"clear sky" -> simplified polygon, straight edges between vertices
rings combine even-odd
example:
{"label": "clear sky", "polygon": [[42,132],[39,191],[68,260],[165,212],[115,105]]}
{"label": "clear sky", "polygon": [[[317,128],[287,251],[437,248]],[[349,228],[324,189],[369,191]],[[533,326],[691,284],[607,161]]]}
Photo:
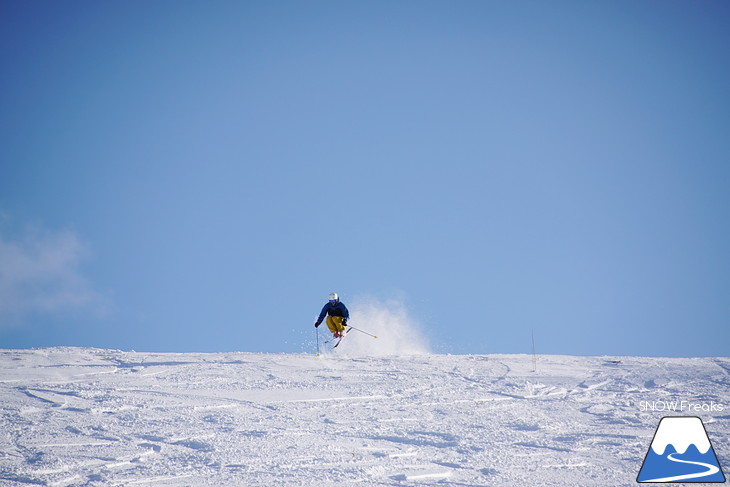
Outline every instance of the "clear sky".
{"label": "clear sky", "polygon": [[384,307],[397,302],[422,327],[436,353],[530,353],[533,329],[538,352],[595,355],[728,356],[730,337],[730,3],[719,1],[123,1],[1,1],[0,9],[0,348],[68,345],[158,351],[224,351],[301,352],[313,334],[312,322],[331,291],[338,291],[347,305],[374,298]]}

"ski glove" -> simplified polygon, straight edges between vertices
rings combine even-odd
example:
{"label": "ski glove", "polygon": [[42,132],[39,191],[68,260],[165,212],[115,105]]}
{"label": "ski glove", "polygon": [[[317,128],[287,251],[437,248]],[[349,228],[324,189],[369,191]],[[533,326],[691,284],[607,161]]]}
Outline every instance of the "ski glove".
{"label": "ski glove", "polygon": [[315,322],[314,325],[315,328],[319,328],[318,327],[321,323],[319,322]]}

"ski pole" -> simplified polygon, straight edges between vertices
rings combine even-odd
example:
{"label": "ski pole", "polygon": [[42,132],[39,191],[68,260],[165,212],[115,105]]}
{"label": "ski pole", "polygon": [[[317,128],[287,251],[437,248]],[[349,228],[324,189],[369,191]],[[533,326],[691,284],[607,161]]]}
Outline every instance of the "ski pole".
{"label": "ski pole", "polygon": [[346,325],[348,326],[352,329],[360,332],[367,335],[377,339],[379,337],[355,327],[351,325]]}
{"label": "ski pole", "polygon": [[320,356],[320,350],[319,339],[319,335],[318,328],[315,328],[316,339],[317,349],[316,356]]}

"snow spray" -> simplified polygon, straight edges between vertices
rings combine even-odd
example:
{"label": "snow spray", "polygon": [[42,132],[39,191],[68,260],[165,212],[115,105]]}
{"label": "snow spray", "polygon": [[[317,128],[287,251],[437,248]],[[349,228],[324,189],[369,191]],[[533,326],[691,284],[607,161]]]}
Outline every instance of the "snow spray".
{"label": "snow spray", "polygon": [[370,336],[358,333],[349,333],[337,351],[352,356],[376,356],[430,354],[430,348],[417,322],[410,317],[405,306],[402,302],[393,300],[383,302],[373,298],[355,299],[348,305],[350,312],[349,323],[379,337],[375,340]]}

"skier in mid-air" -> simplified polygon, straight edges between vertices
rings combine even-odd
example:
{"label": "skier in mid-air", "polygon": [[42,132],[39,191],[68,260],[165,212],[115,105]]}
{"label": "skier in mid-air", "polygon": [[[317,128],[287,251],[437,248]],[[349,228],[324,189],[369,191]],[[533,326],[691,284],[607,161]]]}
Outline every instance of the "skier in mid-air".
{"label": "skier in mid-air", "polygon": [[339,299],[337,293],[331,293],[328,298],[330,300],[324,305],[318,318],[314,324],[315,328],[319,327],[326,315],[328,315],[326,321],[328,328],[333,334],[333,338],[342,338],[349,318],[349,312],[346,306]]}

